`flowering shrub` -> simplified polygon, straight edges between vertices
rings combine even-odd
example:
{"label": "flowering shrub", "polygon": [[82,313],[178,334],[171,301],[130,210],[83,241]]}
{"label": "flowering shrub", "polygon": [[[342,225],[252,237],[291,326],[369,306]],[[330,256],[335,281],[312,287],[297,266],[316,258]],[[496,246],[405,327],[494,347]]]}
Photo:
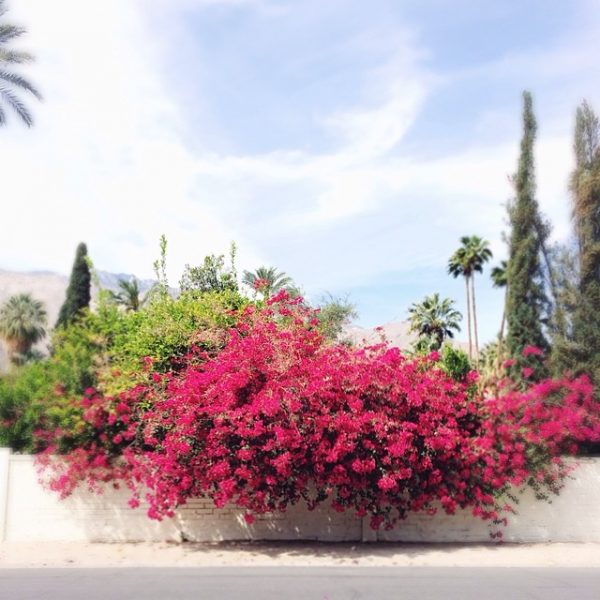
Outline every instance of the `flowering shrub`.
{"label": "flowering shrub", "polygon": [[558,456],[575,451],[581,441],[600,438],[600,424],[591,386],[585,377],[572,381],[543,381],[524,392],[507,389],[502,395],[486,399],[474,393],[475,371],[457,381],[441,370],[438,353],[410,359],[384,344],[361,349],[325,343],[313,311],[281,293],[261,309],[245,307],[223,350],[214,355],[193,348],[176,372],[156,372],[149,360],[144,366],[145,379],[130,390],[109,397],[89,388],[81,401],[88,442],[57,460],[53,453],[64,434],[59,432],[39,461],[50,472],[50,486],[65,496],[84,480],[94,490],[104,481],[131,488],[131,506],[138,506],[142,492],[149,503],[149,517],[161,519],[192,497],[209,496],[219,507],[231,502],[246,509],[249,522],[253,514],[285,510],[287,506],[303,500],[312,508],[329,497],[335,510],[370,515],[372,527],[391,526],[410,511],[434,511],[439,503],[448,514],[467,506],[481,518],[499,520],[499,498],[511,485],[532,484],[540,495],[557,490],[567,471]]}

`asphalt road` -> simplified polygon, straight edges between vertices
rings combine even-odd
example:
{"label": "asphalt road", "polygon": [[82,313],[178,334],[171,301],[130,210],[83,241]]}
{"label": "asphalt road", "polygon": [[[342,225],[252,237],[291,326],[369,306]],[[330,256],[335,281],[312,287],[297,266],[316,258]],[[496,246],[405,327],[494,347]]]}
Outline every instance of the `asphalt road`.
{"label": "asphalt road", "polygon": [[237,568],[208,568],[30,569],[0,569],[0,600],[23,600],[126,600],[136,599],[145,600],[213,600],[217,599],[238,600],[390,600],[394,599],[423,600],[437,599],[444,600],[600,600],[600,569],[479,568],[379,567],[250,567]]}

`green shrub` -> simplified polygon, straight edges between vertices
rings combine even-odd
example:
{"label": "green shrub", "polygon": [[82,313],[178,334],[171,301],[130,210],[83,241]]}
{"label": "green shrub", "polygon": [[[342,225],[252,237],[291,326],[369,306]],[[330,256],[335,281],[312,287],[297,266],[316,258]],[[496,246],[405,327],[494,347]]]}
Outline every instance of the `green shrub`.
{"label": "green shrub", "polygon": [[78,435],[85,435],[79,400],[87,388],[97,388],[108,394],[116,394],[144,380],[146,374],[142,368],[144,361],[150,359],[154,369],[163,372],[176,369],[192,346],[198,346],[209,352],[217,351],[225,342],[227,330],[235,324],[234,312],[249,302],[235,291],[227,290],[222,292],[186,293],[175,299],[165,295],[157,297],[145,308],[137,312],[126,312],[109,303],[101,302],[96,312],[86,312],[75,322],[54,332],[50,356],[45,360],[18,368],[0,380],[0,445],[7,445],[16,451],[27,452],[36,451],[33,432],[38,429],[52,431],[58,428],[72,433],[73,444],[78,443]]}
{"label": "green shrub", "polygon": [[441,351],[441,366],[442,370],[455,380],[461,382],[465,381],[467,375],[472,369],[468,356],[464,351],[455,348],[448,344],[444,344]]}

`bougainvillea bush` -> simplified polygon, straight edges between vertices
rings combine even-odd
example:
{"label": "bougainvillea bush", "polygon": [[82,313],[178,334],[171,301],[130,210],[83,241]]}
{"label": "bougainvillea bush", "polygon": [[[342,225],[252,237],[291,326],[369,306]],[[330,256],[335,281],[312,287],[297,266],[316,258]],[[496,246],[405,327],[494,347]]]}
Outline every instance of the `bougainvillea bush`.
{"label": "bougainvillea bush", "polygon": [[505,384],[502,393],[491,397],[477,392],[475,371],[456,381],[441,368],[438,354],[407,358],[396,348],[381,344],[363,349],[325,342],[319,331],[315,313],[282,292],[261,308],[251,305],[242,309],[222,351],[211,355],[193,346],[177,372],[156,371],[150,358],[142,366],[143,377],[133,388],[110,397],[90,388],[79,403],[87,429],[87,443],[58,458],[54,452],[68,432],[46,432],[43,442],[49,445],[39,459],[52,488],[66,496],[82,482],[97,490],[105,483],[128,486],[133,507],[143,498],[148,501],[150,518],[169,516],[190,498],[208,495],[219,507],[231,502],[245,509],[249,522],[254,514],[283,510],[302,500],[311,508],[328,499],[336,510],[371,516],[372,527],[391,526],[410,511],[434,511],[439,505],[449,514],[462,507],[485,519],[501,520],[502,497],[512,485],[531,484],[540,495],[558,490],[568,471],[559,456],[575,452],[580,442],[600,438],[600,420],[589,380],[543,381],[522,392]]}

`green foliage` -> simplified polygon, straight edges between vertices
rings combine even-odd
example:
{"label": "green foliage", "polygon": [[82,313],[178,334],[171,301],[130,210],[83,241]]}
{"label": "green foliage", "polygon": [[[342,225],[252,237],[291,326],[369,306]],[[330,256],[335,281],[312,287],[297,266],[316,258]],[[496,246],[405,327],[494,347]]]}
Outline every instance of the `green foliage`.
{"label": "green foliage", "polygon": [[138,280],[134,277],[131,281],[121,280],[118,282],[119,290],[118,292],[110,292],[110,298],[113,302],[122,307],[127,311],[137,312],[147,302],[152,291],[151,290],[142,296]]}
{"label": "green foliage", "polygon": [[144,377],[141,368],[146,357],[152,361],[155,370],[163,372],[176,368],[178,363],[187,353],[193,344],[210,352],[220,347],[224,340],[225,331],[234,325],[235,321],[232,311],[240,310],[248,301],[235,291],[227,290],[222,292],[208,292],[198,295],[192,292],[183,293],[177,300],[168,296],[155,299],[148,307],[137,312],[121,313],[112,330],[110,344],[106,352],[104,368],[99,370],[99,386],[109,393],[117,393]]}
{"label": "green foliage", "polygon": [[51,430],[57,428],[76,432],[83,424],[79,410],[73,406],[73,400],[81,396],[86,388],[95,384],[97,363],[107,343],[107,335],[111,327],[110,322],[90,315],[86,319],[56,331],[53,338],[54,350],[51,356],[45,360],[20,367],[0,380],[0,445],[7,445],[16,451],[27,452],[34,451],[33,431],[37,429]]}
{"label": "green foliage", "polygon": [[454,308],[455,301],[447,298],[441,299],[438,293],[434,293],[419,303],[413,303],[409,309],[410,331],[418,333],[418,338],[414,349],[419,353],[425,353],[440,349],[446,339],[454,337],[454,331],[460,331],[461,313]]}
{"label": "green foliage", "polygon": [[291,278],[285,272],[279,272],[277,268],[261,266],[253,272],[248,271],[244,271],[242,282],[256,293],[260,293],[265,300],[271,296],[282,290],[286,290],[290,295],[295,296],[299,293]]}
{"label": "green foliage", "polygon": [[52,355],[42,362],[22,367],[0,381],[0,443],[8,444],[17,451],[31,451],[36,449],[32,439],[33,430],[39,428],[51,431],[58,428],[72,433],[63,437],[75,445],[82,440],[77,436],[86,435],[80,407],[73,402],[79,399],[87,388],[92,387],[109,394],[116,394],[145,379],[144,363],[151,362],[155,371],[165,372],[176,369],[193,345],[212,353],[225,343],[228,331],[236,321],[233,311],[244,307],[248,301],[239,294],[230,290],[222,292],[208,292],[199,296],[186,292],[176,299],[166,296],[158,296],[146,307],[136,312],[123,311],[113,304],[101,304],[96,312],[87,312],[71,324],[55,331],[52,341]]}
{"label": "green foliage", "polygon": [[84,243],[80,243],[77,248],[74,262],[71,273],[69,282],[66,293],[66,298],[60,310],[56,327],[64,327],[69,324],[82,315],[82,312],[89,307],[91,298],[91,275],[89,265],[87,259],[87,248]]}
{"label": "green foliage", "polygon": [[504,259],[500,264],[492,268],[491,275],[494,287],[501,288],[506,288],[508,281],[507,276],[508,266],[508,262]]}
{"label": "green foliage", "polygon": [[[0,126],[5,125],[7,119],[4,105],[8,105],[28,128],[33,124],[33,118],[28,108],[22,101],[17,92],[24,92],[33,96],[41,100],[41,95],[34,85],[13,69],[15,65],[22,65],[33,61],[32,55],[24,51],[11,49],[6,46],[21,37],[26,31],[23,27],[1,22],[0,27]],[[0,19],[4,16],[7,11],[4,0],[0,0]]]}
{"label": "green foliage", "polygon": [[472,367],[468,355],[463,351],[454,347],[446,342],[441,349],[441,366],[442,370],[455,380],[462,382],[466,380],[468,374],[472,369]]}
{"label": "green foliage", "polygon": [[202,265],[193,267],[186,265],[185,270],[179,284],[182,292],[186,292],[193,291],[202,293],[209,292],[238,291],[237,275],[235,268],[235,246],[232,244],[231,260],[230,265],[226,268],[224,255],[209,255],[205,257]]}
{"label": "green foliage", "polygon": [[485,390],[496,389],[498,382],[502,379],[505,374],[503,363],[503,348],[500,338],[498,341],[490,342],[485,345],[482,349],[478,363],[479,381],[480,388]]}
{"label": "green foliage", "polygon": [[573,215],[577,245],[577,255],[578,277],[572,321],[573,326],[571,354],[573,358],[570,370],[576,373],[586,373],[592,376],[595,383],[600,385],[600,121],[586,101],[576,111],[576,120],[574,145],[576,166],[571,178],[571,189],[573,201]]}
{"label": "green foliage", "polygon": [[580,301],[579,294],[579,280],[577,251],[568,245],[556,245],[552,250],[552,261],[558,293],[557,293],[548,326],[551,343],[550,366],[553,376],[560,377],[566,372],[575,372],[577,364],[577,349],[573,334],[573,320]]}
{"label": "green foliage", "polygon": [[153,266],[157,281],[156,291],[160,297],[166,297],[169,293],[168,280],[166,272],[166,263],[167,241],[166,236],[162,234],[159,241],[160,253],[159,259],[154,261]]}
{"label": "green foliage", "polygon": [[483,266],[492,256],[492,254],[487,241],[474,235],[472,236],[463,236],[461,239],[461,245],[449,259],[448,267],[448,271],[454,278],[461,276],[468,278],[472,276],[477,272],[481,273],[483,270]]}
{"label": "green foliage", "polygon": [[32,346],[46,336],[47,315],[42,302],[33,298],[30,294],[19,294],[9,298],[0,309],[0,336],[4,338],[12,362],[16,364],[23,364],[29,358],[33,357]]}
{"label": "green foliage", "polygon": [[545,279],[541,262],[541,258],[546,232],[540,225],[542,220],[535,194],[536,189],[533,152],[537,126],[533,110],[531,93],[523,92],[523,135],[517,173],[514,178],[516,198],[509,208],[510,228],[508,272],[507,276],[508,288],[506,304],[508,331],[506,343],[509,355],[517,361],[510,373],[515,380],[520,380],[523,367],[528,366],[535,369],[534,379],[546,375],[538,360],[533,363],[522,355],[524,348],[531,345],[547,351],[548,344],[543,331],[543,325],[547,320],[548,301],[545,291]]}
{"label": "green foliage", "polygon": [[340,298],[329,294],[321,303],[317,314],[323,335],[330,340],[335,340],[339,338],[342,333],[345,326],[349,324],[352,320],[359,316],[353,304],[349,302],[347,298]]}
{"label": "green foliage", "polygon": [[9,447],[18,452],[28,452],[32,450],[33,431],[37,426],[41,411],[35,406],[40,398],[50,392],[48,384],[47,367],[41,363],[33,363],[12,372],[0,379],[0,447]]}

